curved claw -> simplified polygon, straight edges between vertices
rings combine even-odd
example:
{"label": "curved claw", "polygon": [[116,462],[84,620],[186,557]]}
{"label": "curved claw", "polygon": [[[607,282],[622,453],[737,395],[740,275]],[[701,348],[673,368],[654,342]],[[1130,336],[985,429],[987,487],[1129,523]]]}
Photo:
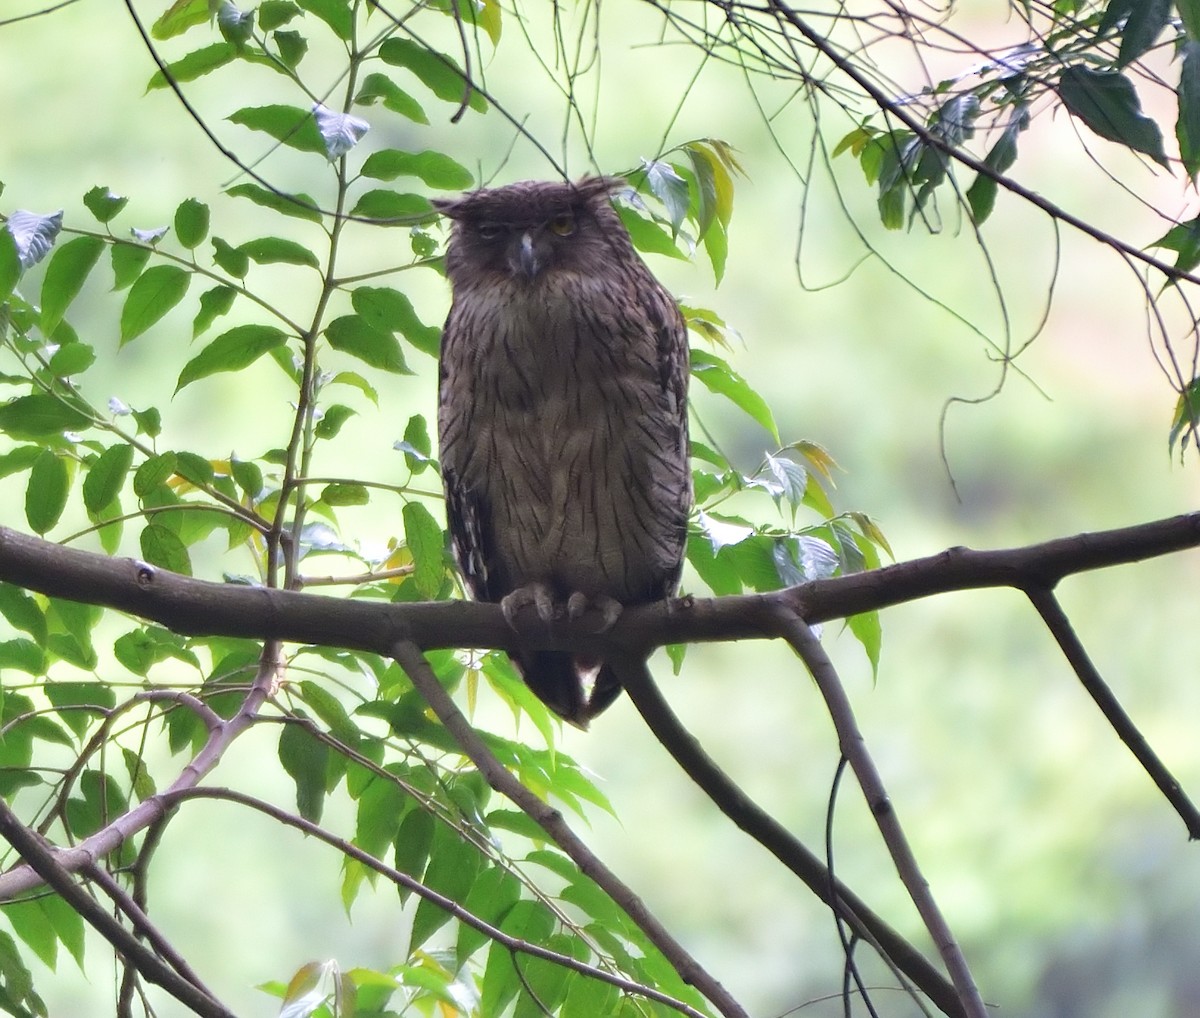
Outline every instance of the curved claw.
{"label": "curved claw", "polygon": [[531,604],[535,606],[539,619],[546,624],[552,623],[557,613],[552,593],[549,587],[542,583],[531,583],[516,589],[501,599],[500,606],[509,627],[517,633],[521,628],[518,617],[523,609]]}
{"label": "curved claw", "polygon": [[568,598],[566,608],[567,617],[574,622],[580,619],[590,610],[599,612],[600,618],[593,632],[600,634],[607,632],[616,622],[620,616],[623,607],[620,602],[606,595],[597,595],[590,597],[582,592],[576,590]]}

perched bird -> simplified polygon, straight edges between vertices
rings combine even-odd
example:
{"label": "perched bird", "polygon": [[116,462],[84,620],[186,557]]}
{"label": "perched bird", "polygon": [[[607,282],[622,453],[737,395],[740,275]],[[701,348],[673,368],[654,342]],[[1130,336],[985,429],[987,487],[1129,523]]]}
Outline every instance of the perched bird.
{"label": "perched bird", "polygon": [[[688,347],[684,320],[676,303],[641,261],[609,198],[621,179],[597,176],[574,183],[526,181],[434,203],[453,223],[445,265],[454,296],[441,341],[438,426],[449,529],[456,559],[472,597],[501,604],[511,625],[522,607],[532,602],[545,622],[599,608],[603,625],[612,625],[622,608],[672,596],[680,580],[692,494],[687,423]],[[556,713],[583,728],[617,697],[621,686],[604,662],[568,652],[523,650],[517,639],[510,655],[532,691]]]}

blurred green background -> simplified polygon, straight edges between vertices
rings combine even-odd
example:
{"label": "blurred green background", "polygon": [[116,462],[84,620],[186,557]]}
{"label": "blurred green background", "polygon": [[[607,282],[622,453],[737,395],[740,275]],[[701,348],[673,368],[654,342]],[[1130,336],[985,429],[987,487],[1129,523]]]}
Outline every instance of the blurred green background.
{"label": "blurred green background", "polygon": [[[942,437],[938,422],[947,399],[991,393],[1001,370],[983,340],[874,258],[832,287],[863,255],[846,210],[900,271],[1002,343],[996,295],[970,227],[947,207],[941,234],[880,235],[871,194],[849,156],[804,184],[782,153],[804,166],[814,124],[793,83],[756,81],[774,118],[771,136],[737,70],[711,61],[679,105],[702,55],[686,45],[659,46],[661,19],[648,5],[608,5],[598,30],[603,59],[580,93],[595,98],[595,165],[615,173],[691,137],[719,137],[735,147],[747,173],[738,185],[727,278],[716,290],[705,261],[651,263],[680,297],[715,309],[745,337],[732,362],[773,406],[784,438],[820,441],[841,464],[835,506],[871,513],[902,561],[956,544],[993,548],[1148,520],[1196,508],[1196,466],[1169,458],[1166,438],[1175,396],[1151,356],[1139,282],[1118,259],[1067,233],[1048,323],[993,400],[950,408]],[[1013,1018],[1183,1018],[1200,1014],[1200,857],[1180,824],[1086,697],[1029,606],[1014,592],[970,592],[887,610],[878,681],[857,644],[835,624],[824,631],[903,823],[988,999]],[[840,987],[840,949],[831,917],[762,850],[724,821],[647,735],[630,704],[623,700],[587,734],[565,731],[562,745],[592,770],[620,820],[596,812],[584,836],[757,1016],[841,1014],[837,1001],[812,1002]],[[66,209],[66,226],[90,227],[79,197],[97,183],[133,198],[124,220],[146,228],[167,223],[180,200],[196,196],[214,206],[214,232],[238,243],[275,227],[219,191],[238,177],[166,90],[143,94],[154,67],[122,5],[84,0],[55,14],[0,27],[3,211]],[[220,995],[246,1016],[274,1014],[274,1002],[251,988],[313,959],[336,958],[342,966],[387,966],[405,948],[405,922],[391,893],[360,900],[346,920],[329,851],[219,803],[194,803],[168,830],[151,896],[152,915]],[[724,768],[811,846],[819,847],[837,754],[830,724],[812,683],[784,649],[749,643],[692,648],[677,678],[664,657],[655,669],[678,712]],[[1197,557],[1190,553],[1068,580],[1060,594],[1095,662],[1186,790],[1200,796]],[[187,389],[164,410],[165,439],[214,457],[280,445],[290,393],[265,359],[248,372]],[[1035,189],[1141,246],[1164,232],[1154,214],[1100,172],[1064,114],[1041,117],[1024,137],[1016,172]],[[96,275],[70,317],[105,359],[88,395],[144,406],[189,358],[187,313],[178,310],[137,343],[117,352],[116,297]],[[1004,195],[984,234],[1008,303],[1014,347],[1030,336],[1047,303],[1057,241],[1047,221]],[[575,176],[589,167],[577,132],[564,129],[563,101],[508,15],[499,54],[483,67],[490,90],[560,157]],[[433,412],[434,363],[413,353],[414,378],[382,379],[385,407],[346,426],[329,473],[393,480],[403,470],[392,448],[410,414]],[[450,124],[451,107],[428,101],[432,124],[386,144],[444,150],[497,183],[556,171],[495,114]],[[839,875],[902,930],[925,942],[858,794],[844,783],[834,831]],[[268,72],[223,72],[186,89],[214,129],[248,161],[262,153],[260,142],[222,119],[238,106],[293,99]],[[110,1013],[113,975],[97,949],[83,974],[66,958],[42,984],[56,1017]],[[289,802],[292,789],[274,770],[274,732],[243,738],[214,776]],[[758,427],[700,391],[695,408],[742,468],[752,469],[770,442]],[[1095,153],[1153,207],[1176,215],[1190,198],[1182,185],[1090,140]],[[357,229],[352,261],[364,270],[407,260],[405,232]],[[277,153],[259,168],[282,188],[320,194],[325,179],[316,161]],[[1001,5],[974,4],[956,27],[983,44],[1015,40]],[[377,548],[401,528],[378,501],[350,537]],[[441,280],[426,272],[412,298],[428,322],[439,322],[449,301]],[[552,68],[540,4],[524,9],[535,48]],[[277,298],[303,310],[312,293],[279,272]],[[0,487],[3,522],[22,528],[20,491]],[[854,124],[830,105],[821,127],[830,146]],[[876,1004],[889,1016],[916,1013],[900,995],[881,991]],[[305,65],[315,88],[334,87],[313,53]],[[504,726],[506,717],[484,702],[479,720]],[[139,5],[150,21],[165,4]]]}

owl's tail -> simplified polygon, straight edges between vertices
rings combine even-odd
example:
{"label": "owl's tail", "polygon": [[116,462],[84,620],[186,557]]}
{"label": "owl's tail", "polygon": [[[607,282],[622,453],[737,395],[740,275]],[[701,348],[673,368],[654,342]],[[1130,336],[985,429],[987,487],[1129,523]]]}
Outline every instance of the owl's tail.
{"label": "owl's tail", "polygon": [[621,692],[621,687],[611,669],[605,662],[562,651],[511,652],[510,657],[520,672],[526,684],[543,703],[569,723],[586,730],[590,721],[611,705]]}

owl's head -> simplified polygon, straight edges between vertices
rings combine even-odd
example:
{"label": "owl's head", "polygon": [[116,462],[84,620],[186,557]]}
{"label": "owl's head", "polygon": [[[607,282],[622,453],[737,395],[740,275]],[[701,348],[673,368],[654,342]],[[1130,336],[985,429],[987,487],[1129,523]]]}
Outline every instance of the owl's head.
{"label": "owl's head", "polygon": [[556,272],[591,272],[630,246],[628,235],[608,200],[611,192],[625,182],[618,177],[589,177],[575,183],[525,181],[497,188],[475,190],[453,200],[434,200],[435,207],[455,223],[447,253],[447,273],[454,284],[497,274],[529,284]]}

